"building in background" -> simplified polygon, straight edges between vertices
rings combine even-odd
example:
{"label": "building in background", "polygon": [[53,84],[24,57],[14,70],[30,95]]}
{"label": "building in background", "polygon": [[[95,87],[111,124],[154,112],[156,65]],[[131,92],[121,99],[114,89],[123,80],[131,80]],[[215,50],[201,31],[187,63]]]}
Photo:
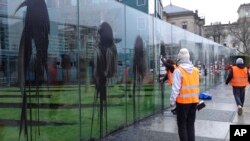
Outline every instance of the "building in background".
{"label": "building in background", "polygon": [[220,22],[216,22],[214,23],[209,24],[211,25],[207,25],[203,27],[204,31],[203,36],[218,43],[228,47],[235,47],[236,45],[233,41],[232,43],[233,37],[230,33],[230,30],[229,30],[231,26],[230,22],[227,24],[221,24]]}
{"label": "building in background", "polygon": [[240,53],[244,54],[248,54],[250,51],[250,37],[246,34],[250,32],[250,3],[247,4],[241,4],[238,9],[237,11],[238,15],[238,17],[237,21],[230,22],[230,20],[228,24],[222,24],[219,22],[209,24],[211,25],[204,26],[204,32],[203,36],[225,46],[230,47],[237,49]]}
{"label": "building in background", "polygon": [[6,35],[7,37],[8,27],[8,20],[6,16],[8,11],[7,6],[7,0],[0,0],[0,49],[6,49],[7,47],[7,39]]}
{"label": "building in background", "polygon": [[176,6],[172,4],[168,5],[163,8],[163,19],[172,24],[182,28],[198,35],[202,35],[203,30],[202,28],[205,23],[205,18],[198,15],[198,10],[195,10],[195,12],[192,11],[181,7]]}
{"label": "building in background", "polygon": [[246,4],[244,4],[240,5],[237,11],[238,13],[238,18],[248,17],[249,19],[250,15],[250,3]]}
{"label": "building in background", "polygon": [[119,2],[124,3],[124,4],[139,10],[145,13],[153,15],[155,17],[159,17],[157,18],[162,19],[163,7],[161,0],[116,0]]}
{"label": "building in background", "polygon": [[162,19],[163,15],[163,9],[162,0],[149,0],[151,5],[153,2],[153,6],[155,6],[151,9],[154,9],[153,12],[149,11],[151,12],[149,13],[154,13],[154,17],[159,17],[157,18]]}
{"label": "building in background", "polygon": [[246,3],[248,4],[241,4],[238,9],[237,11],[238,13],[238,19],[236,23],[232,25],[230,29],[231,29],[233,36],[235,37],[233,41],[234,41],[237,47],[237,51],[240,53],[248,56],[250,52],[250,35],[249,37],[250,31],[250,3]]}
{"label": "building in background", "polygon": [[11,69],[9,67],[11,55],[9,54],[8,43],[9,45],[8,38],[8,16],[6,16],[8,11],[8,9],[7,4],[8,4],[7,0],[0,0],[0,82],[1,80],[0,86],[3,82],[5,86],[10,84],[9,70]]}

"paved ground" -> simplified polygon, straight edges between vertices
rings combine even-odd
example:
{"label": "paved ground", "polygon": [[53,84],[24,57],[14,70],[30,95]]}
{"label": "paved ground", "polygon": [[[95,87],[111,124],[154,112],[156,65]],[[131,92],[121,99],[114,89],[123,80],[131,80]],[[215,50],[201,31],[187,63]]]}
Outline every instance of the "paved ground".
{"label": "paved ground", "polygon": [[[224,141],[229,140],[229,124],[250,124],[250,87],[246,87],[246,93],[245,104],[242,117],[237,115],[237,109],[232,92],[232,87],[222,84],[207,92],[212,95],[213,99],[209,101],[205,101],[206,107],[200,111],[197,112],[197,116],[195,125],[196,131],[196,141]],[[105,140],[112,141],[173,141],[177,141],[179,140],[177,132],[176,116],[172,115],[169,110],[165,110],[164,114],[158,114],[151,117],[137,124],[127,128],[108,136]]]}

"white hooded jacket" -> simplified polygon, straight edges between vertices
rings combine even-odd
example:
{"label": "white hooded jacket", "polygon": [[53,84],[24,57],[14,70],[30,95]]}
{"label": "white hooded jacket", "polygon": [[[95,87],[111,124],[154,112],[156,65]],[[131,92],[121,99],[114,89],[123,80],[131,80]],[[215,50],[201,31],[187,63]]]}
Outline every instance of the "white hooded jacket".
{"label": "white hooded jacket", "polygon": [[[179,91],[181,88],[182,75],[179,69],[178,68],[178,67],[174,70],[173,75],[173,81],[174,83],[172,85],[172,92],[170,98],[171,105],[175,105],[176,99],[179,94]],[[183,60],[182,62],[181,60],[179,66],[181,67],[187,72],[191,74],[193,70],[194,67],[192,63],[188,60]]]}

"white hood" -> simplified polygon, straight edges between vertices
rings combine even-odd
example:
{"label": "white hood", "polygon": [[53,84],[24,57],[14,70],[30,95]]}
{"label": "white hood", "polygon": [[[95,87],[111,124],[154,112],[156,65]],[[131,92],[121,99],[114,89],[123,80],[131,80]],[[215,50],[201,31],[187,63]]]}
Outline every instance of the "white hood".
{"label": "white hood", "polygon": [[192,63],[191,62],[189,63],[181,63],[179,66],[181,67],[187,72],[191,74],[193,70],[193,66],[194,67]]}

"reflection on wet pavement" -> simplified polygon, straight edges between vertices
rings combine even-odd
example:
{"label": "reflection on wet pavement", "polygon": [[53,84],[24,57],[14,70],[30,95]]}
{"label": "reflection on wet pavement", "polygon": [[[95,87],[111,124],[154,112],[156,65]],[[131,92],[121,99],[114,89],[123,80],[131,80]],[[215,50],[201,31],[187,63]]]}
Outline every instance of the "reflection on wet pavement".
{"label": "reflection on wet pavement", "polygon": [[[207,106],[202,110],[197,112],[196,120],[195,125],[196,133],[196,141],[224,141],[229,139],[229,128],[230,124],[250,124],[250,87],[246,87],[246,91],[245,106],[243,110],[244,112],[242,116],[240,116],[236,113],[237,109],[232,92],[231,86],[227,86],[222,84],[207,92],[212,95],[213,99],[205,102]],[[121,131],[119,131],[105,138],[112,141],[158,141],[162,140],[171,141],[179,141],[176,120],[176,116],[172,114],[170,110],[168,109],[161,114],[157,114],[148,118],[148,119],[142,121],[135,125],[129,127]]]}

